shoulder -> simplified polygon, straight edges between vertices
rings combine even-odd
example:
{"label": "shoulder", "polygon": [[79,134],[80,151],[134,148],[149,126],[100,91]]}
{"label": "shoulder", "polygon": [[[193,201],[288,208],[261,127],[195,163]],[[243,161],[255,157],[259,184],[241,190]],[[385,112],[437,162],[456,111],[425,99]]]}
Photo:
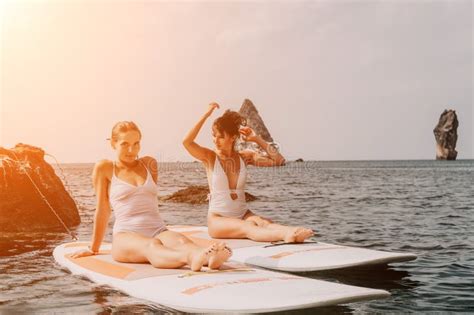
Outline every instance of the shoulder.
{"label": "shoulder", "polygon": [[153,157],[149,156],[144,156],[139,159],[143,164],[150,172],[155,179],[155,181],[156,181],[158,173],[158,164],[157,160]]}
{"label": "shoulder", "polygon": [[112,170],[113,166],[113,162],[110,160],[104,159],[95,163],[94,167],[94,171],[103,172],[107,172],[108,170]]}
{"label": "shoulder", "polygon": [[204,159],[202,160],[204,163],[205,164],[211,164],[214,162],[216,155],[215,151],[205,147],[202,147],[204,155],[205,155]]}
{"label": "shoulder", "polygon": [[113,162],[110,160],[104,159],[95,163],[93,171],[93,176],[96,178],[105,178],[110,179],[112,175],[113,169]]}
{"label": "shoulder", "polygon": [[150,156],[146,155],[148,156],[142,156],[140,159],[141,162],[142,160],[142,163],[149,164],[147,163],[153,164],[157,164],[158,166],[158,163],[154,157]]}
{"label": "shoulder", "polygon": [[216,160],[216,153],[212,150],[206,148],[206,158],[202,160],[201,161],[201,162],[206,169],[212,169]]}
{"label": "shoulder", "polygon": [[139,160],[143,162],[141,163],[149,163],[158,164],[158,163],[154,157],[147,155],[146,156],[142,156]]}

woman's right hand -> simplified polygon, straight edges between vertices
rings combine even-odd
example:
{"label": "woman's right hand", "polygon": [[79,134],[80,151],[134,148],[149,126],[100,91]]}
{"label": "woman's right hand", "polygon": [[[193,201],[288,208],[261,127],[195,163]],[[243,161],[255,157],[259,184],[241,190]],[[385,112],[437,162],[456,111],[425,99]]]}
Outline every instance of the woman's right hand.
{"label": "woman's right hand", "polygon": [[257,142],[258,137],[253,129],[249,127],[241,127],[239,130],[240,134],[244,135],[243,136],[243,140],[246,141],[253,142]]}
{"label": "woman's right hand", "polygon": [[91,256],[95,255],[91,250],[87,249],[83,249],[75,252],[70,255],[71,258],[78,258]]}
{"label": "woman's right hand", "polygon": [[219,109],[220,107],[218,103],[214,102],[213,102],[209,104],[207,114],[209,117],[212,114],[215,109]]}

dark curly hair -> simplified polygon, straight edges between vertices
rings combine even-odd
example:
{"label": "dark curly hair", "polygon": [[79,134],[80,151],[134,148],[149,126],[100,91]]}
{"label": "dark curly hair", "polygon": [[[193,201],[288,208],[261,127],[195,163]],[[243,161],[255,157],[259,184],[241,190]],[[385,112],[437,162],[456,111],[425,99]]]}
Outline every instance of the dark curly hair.
{"label": "dark curly hair", "polygon": [[226,110],[223,115],[219,117],[215,120],[213,124],[219,132],[227,134],[231,136],[238,136],[240,135],[239,131],[240,127],[246,125],[246,119],[237,112],[236,111]]}

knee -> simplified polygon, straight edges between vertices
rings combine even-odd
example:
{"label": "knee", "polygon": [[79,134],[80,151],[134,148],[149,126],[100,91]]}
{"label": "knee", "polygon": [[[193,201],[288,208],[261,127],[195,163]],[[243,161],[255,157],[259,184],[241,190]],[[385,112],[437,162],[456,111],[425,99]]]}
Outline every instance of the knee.
{"label": "knee", "polygon": [[163,246],[162,242],[158,239],[151,239],[149,242],[147,247],[152,250],[155,249],[159,248]]}
{"label": "knee", "polygon": [[258,216],[254,216],[256,217],[251,217],[251,219],[247,221],[254,222],[257,226],[261,227],[265,227],[272,223],[272,221],[268,219]]}
{"label": "knee", "polygon": [[178,245],[183,246],[181,245],[185,245],[188,244],[193,242],[186,236],[181,234],[179,234],[178,238],[177,236]]}

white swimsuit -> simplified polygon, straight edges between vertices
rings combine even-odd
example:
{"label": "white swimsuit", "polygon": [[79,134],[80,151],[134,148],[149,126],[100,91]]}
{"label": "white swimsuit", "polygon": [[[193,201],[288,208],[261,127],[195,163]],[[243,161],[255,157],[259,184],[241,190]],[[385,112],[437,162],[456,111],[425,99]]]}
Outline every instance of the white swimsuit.
{"label": "white swimsuit", "polygon": [[[227,176],[216,154],[216,157],[210,181],[209,208],[209,213],[214,213],[222,216],[242,219],[248,210],[246,203],[244,187],[245,187],[247,172],[245,164],[241,157],[239,155],[240,167],[236,189],[231,190],[229,184]],[[236,193],[237,197],[234,201],[231,196],[232,193]]]}
{"label": "white swimsuit", "polygon": [[115,175],[115,164],[114,162],[113,175],[111,181],[109,194],[111,206],[114,212],[115,220],[113,230],[113,234],[123,231],[130,231],[135,232],[147,237],[153,237],[166,229],[166,226],[159,213],[157,197],[158,188],[153,180],[151,175],[147,168],[142,164],[147,171],[147,177],[143,185],[135,186],[120,179]]}

